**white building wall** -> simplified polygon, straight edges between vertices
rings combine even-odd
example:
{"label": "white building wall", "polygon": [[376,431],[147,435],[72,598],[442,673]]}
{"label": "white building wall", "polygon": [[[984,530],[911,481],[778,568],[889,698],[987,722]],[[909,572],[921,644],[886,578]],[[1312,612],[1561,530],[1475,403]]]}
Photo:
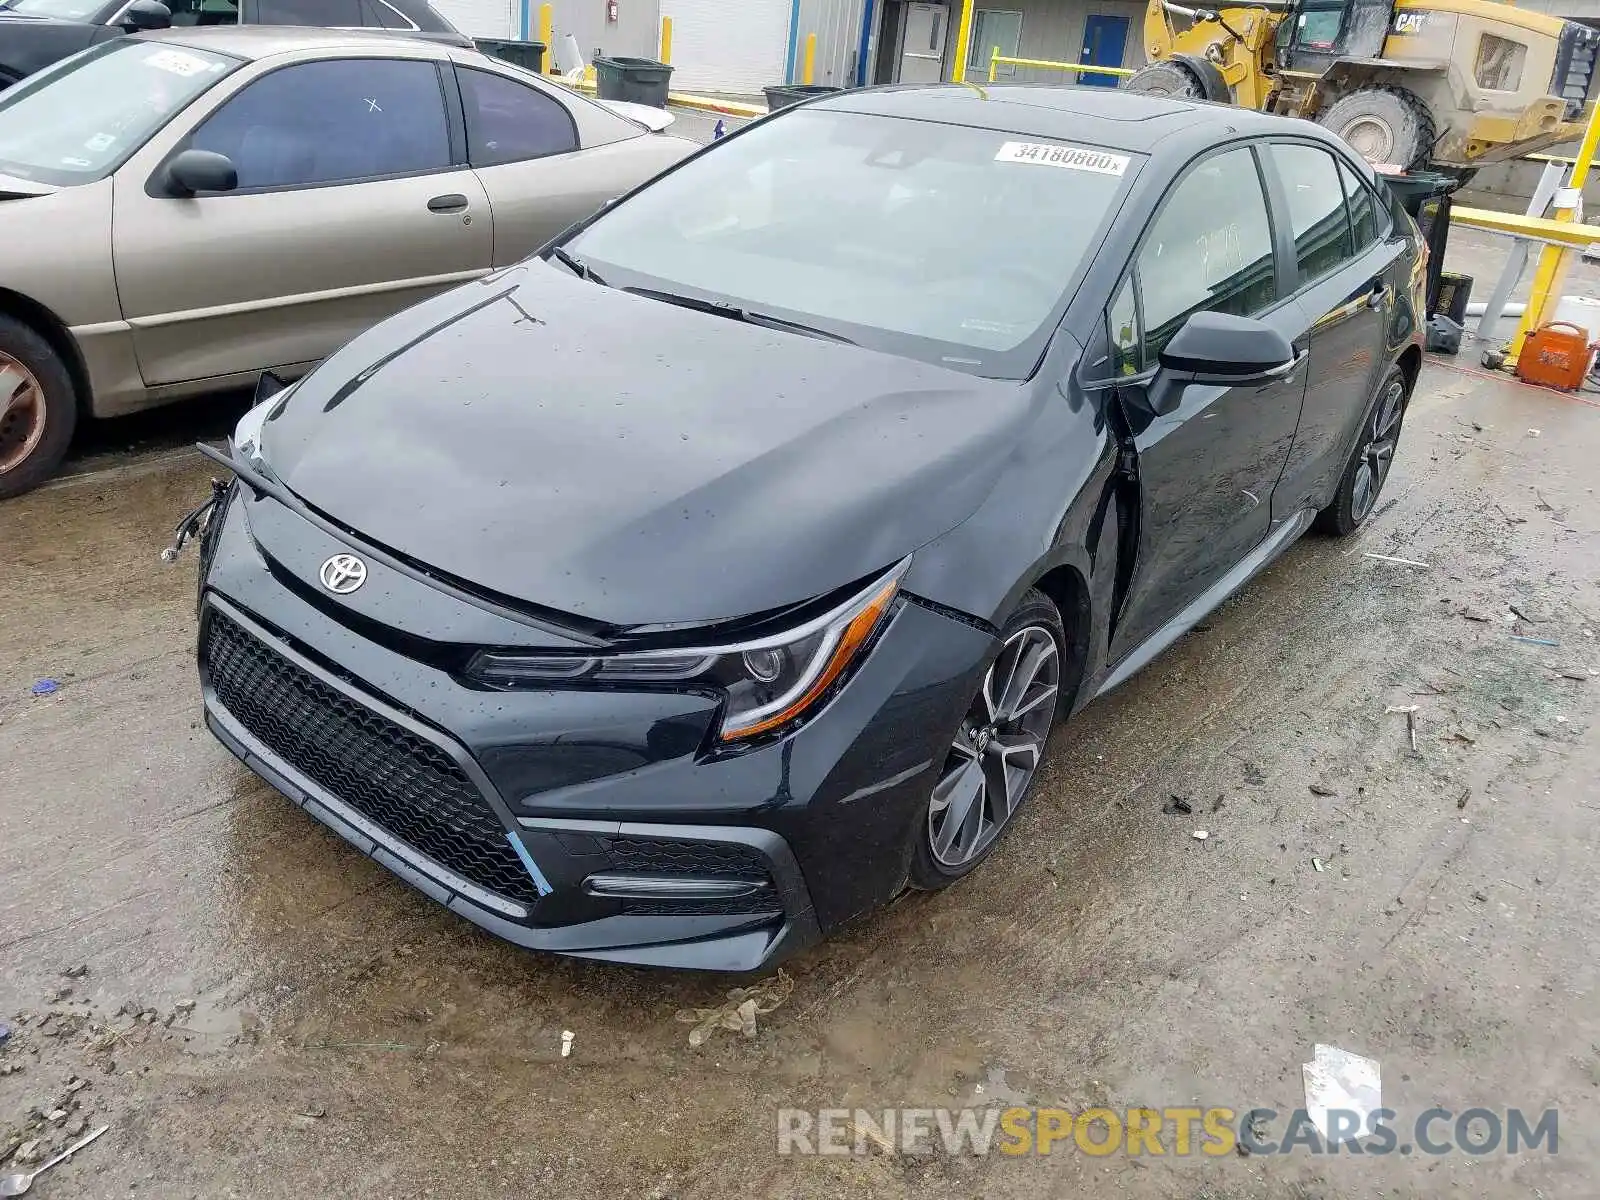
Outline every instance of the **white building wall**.
{"label": "white building wall", "polygon": [[673,90],[759,95],[764,87],[785,82],[784,60],[790,21],[790,0],[662,0],[662,13],[673,18]]}
{"label": "white building wall", "polygon": [[435,8],[464,33],[472,37],[514,39],[520,35],[520,0],[431,0]]}

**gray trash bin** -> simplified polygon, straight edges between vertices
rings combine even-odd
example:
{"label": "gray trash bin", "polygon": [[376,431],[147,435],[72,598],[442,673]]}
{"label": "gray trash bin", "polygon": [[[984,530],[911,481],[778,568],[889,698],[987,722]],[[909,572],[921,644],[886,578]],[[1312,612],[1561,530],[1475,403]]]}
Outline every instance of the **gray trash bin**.
{"label": "gray trash bin", "polygon": [[846,89],[837,86],[819,85],[782,85],[763,88],[770,111],[775,111],[811,98],[815,96],[837,93]]}
{"label": "gray trash bin", "polygon": [[596,57],[594,61],[598,94],[601,99],[629,102],[664,108],[667,104],[672,67],[654,60],[628,57]]}
{"label": "gray trash bin", "polygon": [[548,47],[537,41],[518,41],[498,39],[480,38],[474,40],[476,47],[485,54],[516,65],[537,74],[543,74],[544,56]]}

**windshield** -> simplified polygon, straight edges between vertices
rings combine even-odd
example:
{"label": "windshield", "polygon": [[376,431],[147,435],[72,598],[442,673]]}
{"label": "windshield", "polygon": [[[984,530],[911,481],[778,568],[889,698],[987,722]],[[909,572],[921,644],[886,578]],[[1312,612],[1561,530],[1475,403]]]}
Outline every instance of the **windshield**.
{"label": "windshield", "polygon": [[1131,155],[995,131],[834,111],[801,109],[755,125],[605,212],[564,247],[609,285],[665,291],[803,323],[866,346],[993,378],[1020,379],[1029,376],[1135,165]]}
{"label": "windshield", "polygon": [[0,11],[9,11],[37,16],[73,20],[84,20],[92,17],[105,7],[105,0],[0,0]]}
{"label": "windshield", "polygon": [[85,184],[105,177],[202,92],[239,65],[239,60],[210,52],[152,42],[117,40],[84,51],[0,93],[0,173],[57,185]]}

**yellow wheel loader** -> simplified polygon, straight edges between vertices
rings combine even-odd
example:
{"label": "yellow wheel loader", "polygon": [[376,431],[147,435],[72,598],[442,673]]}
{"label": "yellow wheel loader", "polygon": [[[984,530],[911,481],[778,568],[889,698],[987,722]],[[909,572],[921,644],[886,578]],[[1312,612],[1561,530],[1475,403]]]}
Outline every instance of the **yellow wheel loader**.
{"label": "yellow wheel loader", "polygon": [[1595,92],[1600,32],[1583,25],[1489,0],[1280,0],[1216,9],[1188,7],[1165,0],[1150,0],[1143,29],[1148,64],[1125,83],[1129,91],[1200,98],[1315,120],[1341,136],[1369,161],[1409,169],[1433,166],[1464,179],[1482,164],[1508,159],[1580,137]]}

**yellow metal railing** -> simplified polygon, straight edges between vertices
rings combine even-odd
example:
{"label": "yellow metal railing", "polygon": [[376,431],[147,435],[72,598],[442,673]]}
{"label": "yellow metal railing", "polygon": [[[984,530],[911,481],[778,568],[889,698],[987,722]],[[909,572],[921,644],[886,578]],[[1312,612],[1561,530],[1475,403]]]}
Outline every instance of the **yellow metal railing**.
{"label": "yellow metal railing", "polygon": [[1083,74],[1103,75],[1123,78],[1132,76],[1135,72],[1129,69],[1057,61],[1022,58],[1001,55],[997,46],[992,49],[988,78],[989,83],[996,83],[999,66],[1016,66],[1043,69],[1054,69]]}

